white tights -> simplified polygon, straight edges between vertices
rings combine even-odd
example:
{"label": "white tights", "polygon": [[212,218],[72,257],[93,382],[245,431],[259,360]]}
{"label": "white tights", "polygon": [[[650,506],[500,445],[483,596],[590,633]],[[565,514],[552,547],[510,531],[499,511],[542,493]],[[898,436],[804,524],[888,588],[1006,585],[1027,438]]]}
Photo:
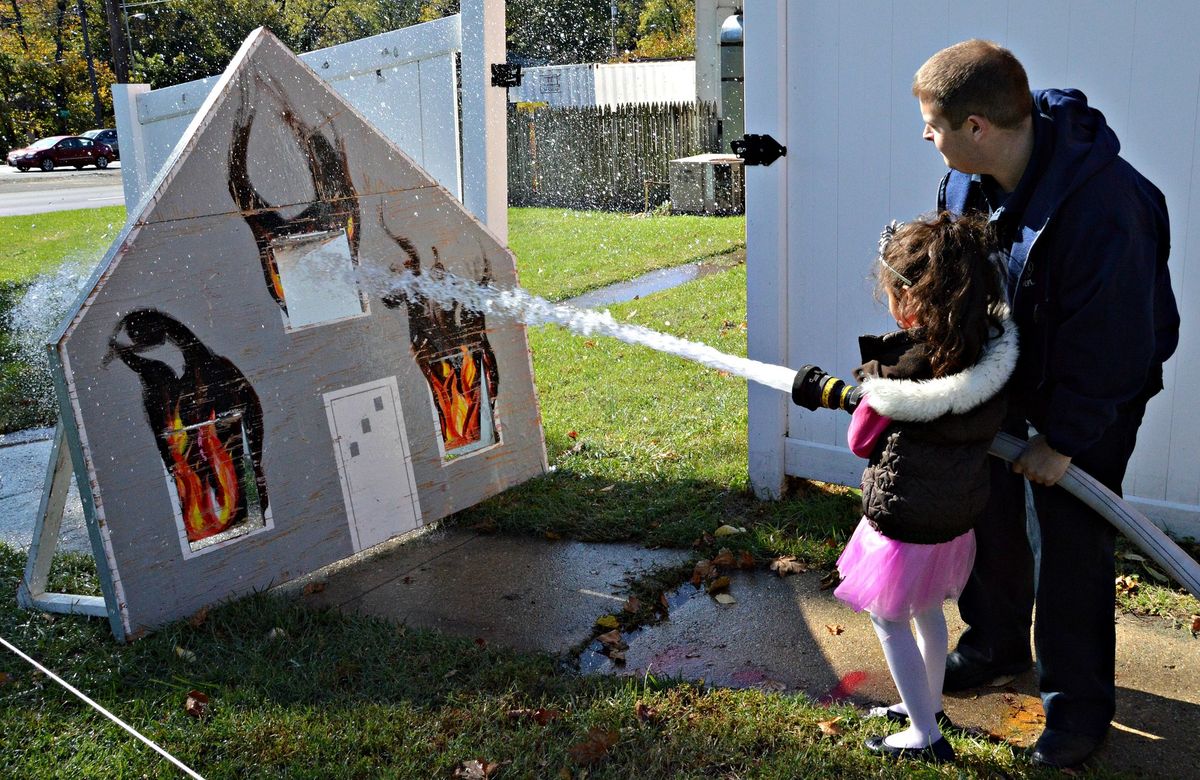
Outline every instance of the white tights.
{"label": "white tights", "polygon": [[915,639],[907,621],[891,621],[872,614],[871,619],[882,646],[886,661],[901,698],[901,705],[890,708],[909,715],[910,727],[906,730],[889,736],[884,740],[889,746],[904,748],[922,748],[942,738],[935,714],[942,710],[942,691],[948,643],[948,631],[940,604],[914,616],[916,631]]}

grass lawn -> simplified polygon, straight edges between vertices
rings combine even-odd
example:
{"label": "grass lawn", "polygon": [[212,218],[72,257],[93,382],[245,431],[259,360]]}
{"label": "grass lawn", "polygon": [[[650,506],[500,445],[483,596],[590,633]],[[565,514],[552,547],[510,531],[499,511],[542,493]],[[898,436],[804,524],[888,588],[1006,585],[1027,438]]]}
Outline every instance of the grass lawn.
{"label": "grass lawn", "polygon": [[509,210],[509,246],[517,257],[521,285],[531,293],[553,300],[561,300],[651,271],[732,252],[745,246],[745,217],[666,216],[580,211],[546,208],[514,208]]}
{"label": "grass lawn", "polygon": [[125,223],[125,210],[123,206],[109,207],[0,218],[0,282],[24,282],[41,273],[53,271],[67,259],[75,257],[98,260]]}
{"label": "grass lawn", "polygon": [[[673,680],[580,677],[554,657],[524,654],[364,617],[313,611],[265,594],[214,610],[201,620],[181,622],[124,647],[113,644],[106,622],[19,611],[10,597],[0,601],[0,633],[208,777],[453,777],[474,759],[500,764],[491,778],[1043,777],[1006,745],[968,736],[953,738],[961,760],[955,768],[894,765],[867,756],[861,741],[881,728],[848,708],[819,708],[802,697],[754,690],[713,690]],[[447,521],[513,533],[691,548],[698,538],[697,556],[716,551],[704,535],[724,523],[746,526],[749,533],[720,540],[761,557],[788,552],[828,567],[858,514],[853,492],[807,485],[782,502],[758,503],[746,490],[746,382],[684,361],[602,338],[582,339],[547,326],[529,332],[552,473],[508,491]],[[169,764],[5,651],[0,650],[0,777],[178,777]],[[745,267],[611,308],[615,316],[743,355],[745,351]],[[546,220],[559,213],[561,234],[588,224],[577,252],[564,243],[539,261],[518,250],[522,278],[541,294],[557,299],[582,291],[573,262],[590,257],[587,274],[615,280],[641,273],[592,250],[603,222],[616,232],[598,243],[629,241],[625,227],[640,218],[520,209],[512,212],[513,246],[532,243],[525,230],[552,230]],[[92,563],[81,556],[59,556],[52,588],[98,593]],[[14,593],[25,555],[0,545],[0,593]],[[206,718],[194,719],[183,708],[192,689],[211,697]],[[678,241],[675,263],[695,258],[694,246]],[[841,716],[828,734],[819,725]]]}

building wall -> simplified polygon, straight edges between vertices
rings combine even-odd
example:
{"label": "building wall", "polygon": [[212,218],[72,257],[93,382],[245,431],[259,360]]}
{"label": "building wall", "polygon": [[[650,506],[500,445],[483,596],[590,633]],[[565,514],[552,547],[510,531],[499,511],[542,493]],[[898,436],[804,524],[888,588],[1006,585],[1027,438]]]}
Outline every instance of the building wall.
{"label": "building wall", "polygon": [[[763,312],[750,322],[752,357],[794,366],[812,362],[847,377],[857,361],[857,335],[891,327],[887,314],[872,298],[867,280],[879,230],[891,218],[908,218],[935,207],[935,187],[945,168],[940,157],[920,136],[922,124],[910,89],[912,74],[932,52],[971,36],[992,39],[1012,49],[1024,63],[1033,86],[1082,88],[1121,138],[1123,155],[1165,192],[1171,214],[1173,282],[1184,322],[1179,352],[1166,366],[1166,389],[1151,402],[1124,488],[1154,520],[1181,533],[1200,537],[1200,421],[1193,389],[1200,380],[1200,326],[1195,315],[1200,277],[1191,266],[1200,261],[1200,199],[1191,197],[1200,178],[1200,131],[1195,119],[1200,101],[1200,54],[1189,38],[1200,25],[1200,6],[1181,0],[1154,2],[947,2],[878,0],[855,4],[746,4],[747,131],[776,133],[789,154],[768,169],[748,171],[750,309]],[[751,473],[762,493],[777,490],[783,473],[856,485],[862,464],[844,448],[847,418],[829,413],[810,413],[766,399],[751,403]],[[753,216],[756,203],[772,217]],[[769,236],[754,228],[767,223]]]}

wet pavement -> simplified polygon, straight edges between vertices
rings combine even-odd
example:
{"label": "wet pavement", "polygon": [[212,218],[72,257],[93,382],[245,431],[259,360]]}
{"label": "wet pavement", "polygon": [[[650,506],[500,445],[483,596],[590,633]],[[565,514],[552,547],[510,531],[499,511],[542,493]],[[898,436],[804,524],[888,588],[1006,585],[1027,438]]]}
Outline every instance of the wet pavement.
{"label": "wet pavement", "polygon": [[[27,550],[32,540],[33,526],[40,506],[52,444],[53,429],[39,429],[0,436],[0,540],[18,549]],[[91,549],[78,492],[73,482],[68,493],[60,535],[59,549],[88,553]]]}
{"label": "wet pavement", "polygon": [[[822,702],[845,701],[862,707],[893,702],[897,696],[867,617],[852,612],[821,587],[819,571],[781,578],[765,570],[729,571],[731,604],[723,604],[688,583],[668,595],[669,618],[623,635],[626,662],[618,665],[601,653],[596,618],[620,612],[634,580],[691,559],[689,550],[649,550],[630,544],[591,544],[434,529],[398,539],[275,590],[307,605],[367,614],[529,652],[548,652],[577,663],[582,673],[686,678],[720,686],[758,688],[787,695],[802,693]],[[1110,736],[1095,762],[1108,769],[1149,777],[1200,777],[1200,638],[1161,619],[1116,614],[1118,710]],[[1028,746],[1040,731],[1043,717],[1032,672],[975,691],[946,696],[945,710],[958,725]],[[51,446],[47,431],[0,438],[0,538],[21,549],[28,547]],[[77,493],[71,489],[60,549],[89,550]],[[963,629],[952,607],[947,613],[952,638]]]}

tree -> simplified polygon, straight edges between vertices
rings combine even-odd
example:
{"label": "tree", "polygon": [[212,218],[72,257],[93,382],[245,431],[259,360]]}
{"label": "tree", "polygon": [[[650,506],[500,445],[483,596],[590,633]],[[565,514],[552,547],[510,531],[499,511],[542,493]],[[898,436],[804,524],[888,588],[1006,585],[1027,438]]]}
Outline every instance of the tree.
{"label": "tree", "polygon": [[[94,108],[82,38],[82,30],[76,3],[65,0],[9,0],[12,16],[0,30],[0,147],[4,152],[44,135],[78,132],[92,127]],[[97,87],[106,96],[114,75],[104,62],[96,62]],[[92,21],[101,18],[93,5],[84,8]],[[104,105],[101,112],[111,116],[111,105]]]}

